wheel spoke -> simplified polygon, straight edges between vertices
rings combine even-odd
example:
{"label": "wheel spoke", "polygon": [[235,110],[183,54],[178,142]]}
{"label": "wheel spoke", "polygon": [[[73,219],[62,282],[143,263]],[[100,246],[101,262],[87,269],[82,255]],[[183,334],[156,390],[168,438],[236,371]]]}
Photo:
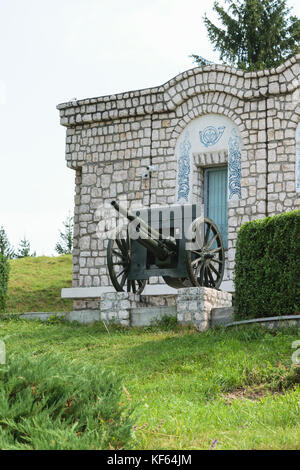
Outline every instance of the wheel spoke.
{"label": "wheel spoke", "polygon": [[208,286],[208,280],[207,271],[207,267],[205,264],[204,269],[204,273],[205,285]]}
{"label": "wheel spoke", "polygon": [[216,285],[215,284],[215,282],[213,278],[213,275],[212,275],[210,267],[208,265],[208,275],[210,279],[212,286]]}
{"label": "wheel spoke", "polygon": [[200,273],[200,284],[202,287],[203,283],[204,267],[204,264],[201,264]]}
{"label": "wheel spoke", "polygon": [[207,244],[208,240],[211,227],[209,224],[205,235],[204,242],[205,246]]}
{"label": "wheel spoke", "polygon": [[128,252],[128,248],[129,248],[127,244],[127,241],[123,239],[121,239],[121,244],[122,242],[123,249],[125,252],[126,253]]}
{"label": "wheel spoke", "polygon": [[211,261],[212,262],[217,262],[217,263],[222,265],[223,263],[224,265],[224,261],[216,258],[212,258]]}
{"label": "wheel spoke", "polygon": [[200,257],[198,258],[197,258],[194,260],[193,260],[191,264],[192,264],[193,267],[195,264],[199,262],[199,260],[203,259]]}
{"label": "wheel spoke", "polygon": [[123,289],[125,282],[127,278],[127,271],[125,271],[122,278],[120,285]]}
{"label": "wheel spoke", "polygon": [[121,270],[116,276],[117,278],[126,271],[126,268],[125,268]]}
{"label": "wheel spoke", "polygon": [[212,264],[210,264],[211,269],[212,269],[217,276],[219,276],[219,272],[216,270]]}
{"label": "wheel spoke", "polygon": [[210,250],[210,253],[215,253],[223,249],[222,248],[220,245],[219,247],[214,249]]}
{"label": "wheel spoke", "polygon": [[126,246],[124,246],[123,242],[124,240],[123,239],[117,240],[116,238],[116,243],[121,252],[126,255],[127,254],[127,250]]}
{"label": "wheel spoke", "polygon": [[[193,247],[194,249],[188,251],[186,259],[186,263],[189,281],[193,286],[205,286],[218,288],[223,276],[225,260],[224,259],[224,250],[221,236],[215,223],[208,218],[204,218],[204,237],[202,247]],[[193,236],[196,236],[198,228],[197,222],[194,226]]]}
{"label": "wheel spoke", "polygon": [[122,258],[124,258],[123,254],[119,252],[114,249],[112,251],[113,255],[114,254],[120,258],[124,259]]}
{"label": "wheel spoke", "polygon": [[142,291],[147,281],[140,280],[142,281],[130,280],[128,278],[130,269],[131,261],[130,253],[131,249],[131,241],[127,232],[127,237],[118,235],[120,236],[109,241],[107,249],[107,261],[110,278],[115,289],[119,292],[124,291],[137,293]]}
{"label": "wheel spoke", "polygon": [[217,238],[218,236],[218,234],[215,234],[206,246],[207,249],[209,249]]}
{"label": "wheel spoke", "polygon": [[196,277],[198,277],[197,273],[199,273],[199,276],[201,271],[201,270],[204,265],[204,261],[201,262],[197,265],[194,267],[193,266],[194,270],[194,273]]}

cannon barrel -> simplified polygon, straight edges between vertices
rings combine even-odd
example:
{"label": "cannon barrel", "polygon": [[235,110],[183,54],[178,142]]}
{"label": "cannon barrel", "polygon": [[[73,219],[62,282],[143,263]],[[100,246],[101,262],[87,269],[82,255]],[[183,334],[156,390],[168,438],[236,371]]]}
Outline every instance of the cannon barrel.
{"label": "cannon barrel", "polygon": [[176,244],[169,240],[163,240],[162,235],[157,231],[147,224],[144,220],[139,217],[135,215],[130,211],[125,209],[116,202],[118,201],[112,201],[111,204],[115,210],[125,217],[131,222],[137,222],[137,225],[139,225],[139,229],[140,237],[136,241],[151,251],[157,257],[162,260],[166,259],[172,253],[177,250]]}

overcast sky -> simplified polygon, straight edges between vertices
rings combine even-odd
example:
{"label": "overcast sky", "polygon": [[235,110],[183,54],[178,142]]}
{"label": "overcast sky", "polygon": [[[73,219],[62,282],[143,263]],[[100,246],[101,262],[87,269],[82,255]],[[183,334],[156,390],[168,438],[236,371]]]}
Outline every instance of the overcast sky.
{"label": "overcast sky", "polygon": [[[212,12],[213,0],[0,0],[0,225],[4,225],[11,242],[16,246],[24,235],[30,240],[32,250],[36,250],[38,255],[52,255],[64,219],[73,208],[74,186],[74,171],[65,166],[65,129],[59,125],[59,116],[56,105],[74,98],[80,99],[159,85],[181,72],[195,66],[189,55],[196,53],[218,63],[218,57],[208,40],[202,18],[206,11],[211,19],[216,19]],[[300,15],[299,2],[290,0],[289,5],[294,6],[294,14]]]}

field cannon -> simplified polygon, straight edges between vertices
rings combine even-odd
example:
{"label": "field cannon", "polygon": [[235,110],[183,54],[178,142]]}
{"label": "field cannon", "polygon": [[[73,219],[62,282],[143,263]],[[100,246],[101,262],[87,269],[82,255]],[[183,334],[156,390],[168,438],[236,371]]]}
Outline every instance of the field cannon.
{"label": "field cannon", "polygon": [[222,238],[216,225],[212,220],[199,216],[201,206],[194,204],[141,209],[134,212],[125,209],[113,200],[111,204],[117,212],[128,219],[129,223],[124,231],[124,227],[117,228],[107,247],[107,262],[109,274],[113,285],[117,291],[126,291],[140,294],[151,276],[162,276],[165,282],[173,288],[194,287],[203,286],[218,289],[223,279],[225,259]]}

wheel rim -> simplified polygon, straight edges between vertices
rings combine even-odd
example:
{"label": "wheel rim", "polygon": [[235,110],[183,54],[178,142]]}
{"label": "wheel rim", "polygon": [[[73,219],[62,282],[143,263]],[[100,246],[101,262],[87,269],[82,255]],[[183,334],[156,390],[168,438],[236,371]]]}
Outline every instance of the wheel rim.
{"label": "wheel rim", "polygon": [[[188,274],[193,285],[198,287],[203,286],[218,289],[223,279],[225,259],[222,238],[214,222],[206,218],[204,220],[204,236],[203,245],[201,248],[193,250],[188,250],[186,256]],[[201,221],[194,223],[193,232],[196,232],[199,228]]]}
{"label": "wheel rim", "polygon": [[140,294],[143,290],[146,284],[146,280],[129,280],[128,278],[131,260],[131,242],[128,233],[126,238],[121,238],[116,234],[115,238],[109,240],[107,250],[107,262],[109,274],[113,285],[118,292],[130,292]]}

